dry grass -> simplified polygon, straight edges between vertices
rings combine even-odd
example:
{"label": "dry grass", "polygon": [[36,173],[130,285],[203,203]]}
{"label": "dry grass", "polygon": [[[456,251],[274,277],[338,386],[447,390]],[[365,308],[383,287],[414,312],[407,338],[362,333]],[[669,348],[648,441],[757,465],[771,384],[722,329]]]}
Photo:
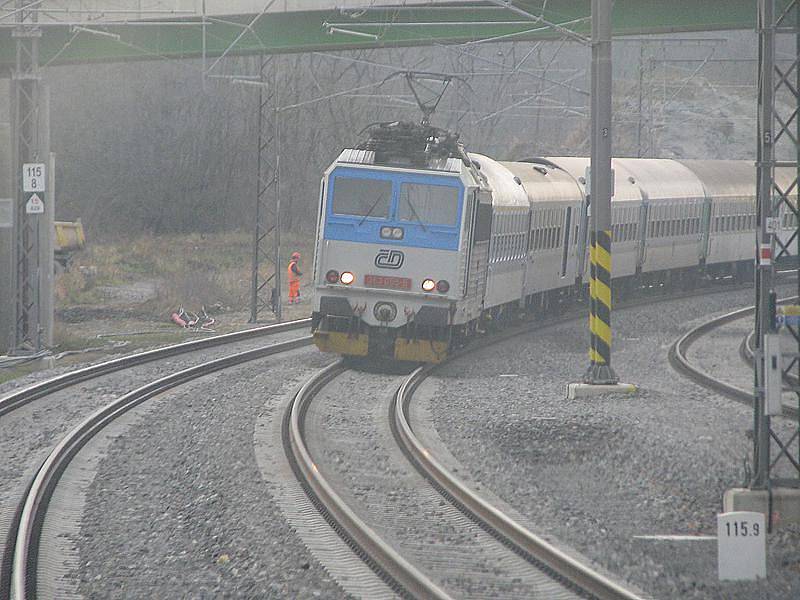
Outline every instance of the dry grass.
{"label": "dry grass", "polygon": [[[242,310],[249,303],[251,256],[251,236],[246,233],[227,233],[223,234],[198,234],[163,236],[144,236],[124,241],[90,244],[86,250],[76,257],[71,271],[57,277],[57,300],[59,308],[103,304],[120,305],[120,296],[112,294],[112,299],[108,299],[109,290],[122,289],[138,282],[154,282],[157,294],[144,302],[130,301],[125,308],[135,308],[145,314],[161,315],[181,305],[196,310],[203,306],[221,305],[229,310]],[[304,271],[310,271],[312,256],[312,237],[289,234],[283,236],[283,253],[287,258],[293,250],[299,250],[304,256]]]}

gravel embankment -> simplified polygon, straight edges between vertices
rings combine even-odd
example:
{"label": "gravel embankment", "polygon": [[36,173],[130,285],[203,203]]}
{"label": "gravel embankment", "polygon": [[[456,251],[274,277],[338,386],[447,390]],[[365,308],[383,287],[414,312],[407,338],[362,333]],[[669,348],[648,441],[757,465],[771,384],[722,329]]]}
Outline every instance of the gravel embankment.
{"label": "gravel embankment", "polygon": [[306,548],[271,496],[273,482],[263,479],[253,449],[254,428],[259,421],[280,418],[278,406],[300,382],[332,359],[312,349],[295,351],[286,356],[261,360],[194,381],[136,409],[143,412],[133,426],[111,444],[98,466],[86,500],[79,546],[81,564],[78,570],[79,590],[88,598],[319,598],[344,597],[344,592]]}
{"label": "gravel embankment", "polygon": [[[430,407],[436,430],[460,464],[460,476],[491,490],[516,509],[535,531],[549,535],[590,558],[603,567],[659,598],[747,599],[800,597],[800,527],[783,528],[768,539],[768,580],[756,583],[718,583],[716,541],[659,541],[639,539],[634,536],[658,534],[715,535],[715,520],[724,490],[740,485],[753,448],[745,433],[752,425],[752,409],[707,391],[676,374],[667,363],[668,348],[677,337],[712,314],[720,314],[751,303],[752,291],[733,291],[728,294],[673,301],[614,313],[614,366],[622,379],[642,386],[639,395],[565,400],[565,383],[580,380],[587,365],[587,344],[584,319],[509,342],[454,362],[439,372]],[[747,369],[735,352],[723,359],[737,369]],[[786,432],[795,426],[779,417],[774,425]]]}

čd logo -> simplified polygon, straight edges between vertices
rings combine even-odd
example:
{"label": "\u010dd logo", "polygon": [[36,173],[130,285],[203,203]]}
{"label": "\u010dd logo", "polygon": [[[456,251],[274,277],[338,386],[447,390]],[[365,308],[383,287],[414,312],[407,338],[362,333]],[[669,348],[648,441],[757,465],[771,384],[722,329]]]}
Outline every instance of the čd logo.
{"label": "\u010dd logo", "polygon": [[375,258],[374,263],[376,267],[387,269],[397,269],[401,268],[404,262],[404,252],[397,250],[381,249]]}

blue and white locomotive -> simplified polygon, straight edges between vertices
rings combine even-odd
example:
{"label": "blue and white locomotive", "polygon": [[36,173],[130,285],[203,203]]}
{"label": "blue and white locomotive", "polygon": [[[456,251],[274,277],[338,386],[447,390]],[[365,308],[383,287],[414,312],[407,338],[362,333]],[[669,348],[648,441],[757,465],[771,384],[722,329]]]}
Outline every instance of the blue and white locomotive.
{"label": "blue and white locomotive", "polygon": [[[429,126],[398,122],[372,127],[369,140],[357,148],[344,150],[323,176],[315,253],[312,332],[320,350],[355,356],[384,356],[399,360],[440,362],[456,343],[482,329],[483,323],[525,311],[543,310],[571,295],[582,293],[588,270],[587,245],[590,202],[584,176],[589,163],[587,157],[538,158],[503,163],[478,154],[465,152],[455,135]],[[755,226],[755,167],[747,161],[680,161],[660,159],[614,159],[615,189],[612,205],[613,273],[617,292],[666,281],[691,285],[698,277],[751,276]],[[789,211],[780,219],[784,239],[789,239],[796,225]],[[777,172],[788,180],[791,174]]]}

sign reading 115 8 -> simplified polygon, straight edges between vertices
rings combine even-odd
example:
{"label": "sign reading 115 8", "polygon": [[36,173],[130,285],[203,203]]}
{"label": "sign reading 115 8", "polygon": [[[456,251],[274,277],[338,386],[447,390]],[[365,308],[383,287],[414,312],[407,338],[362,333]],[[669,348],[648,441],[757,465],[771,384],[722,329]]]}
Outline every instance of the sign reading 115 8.
{"label": "sign reading 115 8", "polygon": [[45,191],[45,163],[25,163],[22,170],[23,180],[23,192],[41,192]]}

